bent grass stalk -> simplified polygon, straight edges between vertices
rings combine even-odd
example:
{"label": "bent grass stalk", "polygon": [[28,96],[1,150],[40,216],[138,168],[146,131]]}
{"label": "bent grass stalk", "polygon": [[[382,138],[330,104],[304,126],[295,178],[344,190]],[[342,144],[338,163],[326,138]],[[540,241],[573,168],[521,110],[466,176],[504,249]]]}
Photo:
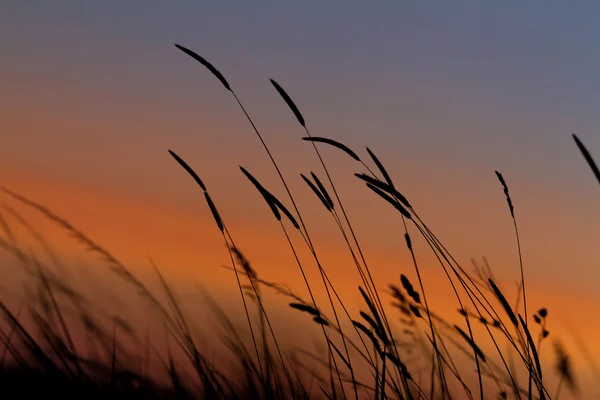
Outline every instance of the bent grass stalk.
{"label": "bent grass stalk", "polygon": [[[307,135],[305,139],[310,141],[316,153],[334,193],[347,225],[353,238],[354,244],[356,245],[370,281],[368,283],[364,278],[365,274],[361,269],[360,263],[356,263],[357,268],[368,291],[373,293],[377,303],[384,316],[382,304],[372,277],[367,265],[365,258],[359,243],[332,179],[328,169],[315,143],[316,142],[323,142],[338,148],[350,155],[354,160],[361,161],[357,154],[341,143],[331,139],[321,138],[313,138],[306,125],[304,119],[299,110],[291,98],[283,88],[271,78],[270,81],[295,115],[299,123],[304,129]],[[350,251],[354,260],[358,260],[357,259],[350,243],[346,240]],[[340,223],[340,229],[345,237],[345,233]],[[408,396],[410,396],[409,389],[405,387]],[[391,334],[387,320],[386,325]],[[396,349],[396,356],[398,354]]]}
{"label": "bent grass stalk", "polygon": [[[242,367],[242,381],[235,382],[197,347],[191,327],[173,292],[153,261],[149,259],[167,298],[169,312],[141,281],[109,252],[69,223],[45,207],[3,187],[1,192],[38,211],[107,263],[112,272],[131,285],[158,313],[166,329],[167,347],[166,359],[146,340],[139,370],[149,378],[150,348],[155,352],[169,379],[172,391],[180,397],[191,398],[197,389],[206,398],[247,398],[308,399],[314,391],[302,383],[300,370],[307,370],[318,389],[329,399],[346,398],[345,385],[351,383],[357,400],[359,391],[378,400],[396,397],[406,399],[434,397],[438,378],[442,398],[453,398],[448,380],[456,378],[469,398],[474,398],[451,352],[460,351],[476,364],[481,399],[484,395],[483,377],[496,385],[499,398],[507,398],[506,390],[512,388],[515,398],[533,398],[535,389],[540,400],[552,398],[544,384],[549,384],[548,373],[543,373],[540,355],[542,340],[547,337],[546,320],[547,310],[542,308],[532,317],[540,329],[536,345],[529,325],[521,245],[512,200],[503,176],[496,172],[504,191],[515,229],[521,274],[516,307],[511,307],[486,262],[486,271],[475,266],[475,278],[467,272],[423,221],[413,207],[397,189],[388,171],[370,148],[366,149],[379,174],[374,173],[350,147],[332,139],[312,136],[299,109],[285,90],[275,80],[270,81],[308,135],[303,139],[313,146],[327,179],[323,182],[315,172],[300,176],[332,217],[343,238],[360,276],[359,294],[367,308],[353,319],[322,265],[296,203],[276,162],[257,128],[224,75],[205,59],[187,48],[175,46],[209,70],[234,97],[264,147],[292,203],[291,210],[242,166],[242,171],[260,193],[278,221],[302,275],[310,298],[310,303],[296,295],[288,287],[261,279],[238,248],[204,183],[186,162],[170,150],[171,155],[198,184],[224,241],[237,282],[256,355],[256,361],[227,316],[214,305],[228,334],[222,339]],[[5,373],[8,359],[28,374],[37,366],[56,379],[71,379],[83,384],[93,383],[92,363],[74,343],[71,323],[65,317],[72,312],[59,301],[68,299],[85,328],[90,342],[96,341],[106,357],[104,367],[110,388],[116,389],[129,354],[121,345],[125,338],[142,346],[134,331],[119,315],[106,314],[111,328],[104,329],[81,293],[73,289],[64,276],[59,279],[30,251],[21,251],[15,234],[1,212],[0,227],[6,240],[0,236],[0,247],[21,263],[24,270],[38,283],[25,291],[20,309],[15,315],[1,299],[0,312],[10,330],[0,329],[0,335],[4,348],[0,354],[0,369]],[[416,289],[403,273],[400,278],[401,286],[389,285],[405,331],[403,341],[397,339],[357,237],[317,144],[332,146],[345,153],[369,172],[355,174],[368,188],[396,209],[402,218],[405,239],[419,283]],[[289,307],[307,315],[320,327],[328,349],[327,357],[320,358],[299,348],[300,353],[310,357],[327,370],[329,382],[321,374],[286,354],[281,348],[264,305],[260,287],[265,287],[290,299]],[[411,222],[436,257],[452,288],[467,329],[436,314],[430,308],[408,227]],[[288,228],[288,223],[299,232],[317,265],[334,318],[319,308]],[[576,388],[571,365],[563,348],[556,344],[558,383],[554,397],[559,398],[563,384],[575,392]],[[3,209],[31,234],[58,268],[60,264],[43,237],[14,210],[2,202]],[[176,361],[171,348],[174,338],[198,375],[200,386],[185,384],[188,378]],[[473,336],[472,324],[483,324],[502,363],[497,363]],[[505,355],[514,351],[526,369],[529,379],[527,388],[518,386],[516,369],[508,366]],[[600,172],[590,153],[577,136],[573,135],[576,146],[600,183]],[[365,363],[374,380],[372,384],[358,381],[354,373],[358,361]],[[337,313],[341,307],[361,342],[355,342],[343,329]],[[246,296],[257,304],[261,340],[255,333]],[[411,364],[417,360],[400,354],[414,348],[428,359],[423,366]],[[21,309],[26,309],[38,336],[29,331],[21,321]],[[420,374],[431,372],[429,393],[425,393]],[[498,344],[499,336],[507,341],[508,349],[503,352]],[[523,302],[523,315],[518,311],[521,298]],[[278,357],[272,356],[271,339]],[[338,360],[350,373],[338,368]],[[343,346],[333,340],[338,334]],[[244,276],[250,284],[241,284]],[[359,356],[350,356],[350,348]],[[262,341],[262,355],[257,345]]]}

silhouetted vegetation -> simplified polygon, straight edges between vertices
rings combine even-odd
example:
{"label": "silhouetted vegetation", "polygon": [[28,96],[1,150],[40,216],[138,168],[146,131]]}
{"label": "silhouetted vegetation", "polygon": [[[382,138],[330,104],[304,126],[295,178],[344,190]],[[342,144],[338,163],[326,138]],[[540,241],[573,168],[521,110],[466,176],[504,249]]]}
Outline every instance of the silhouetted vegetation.
{"label": "silhouetted vegetation", "polygon": [[[102,260],[119,278],[128,283],[155,312],[157,328],[164,326],[184,361],[173,356],[170,344],[166,355],[142,339],[144,335],[117,315],[100,314],[83,294],[15,240],[8,213],[21,225],[27,222],[16,211],[0,212],[0,245],[32,278],[20,309],[12,309],[0,300],[1,328],[0,381],[4,398],[38,398],[52,396],[63,398],[305,399],[310,398],[347,399],[434,399],[469,398],[559,399],[564,387],[577,394],[577,380],[564,346],[555,340],[556,369],[546,371],[540,360],[543,342],[550,337],[551,312],[541,307],[531,316],[532,304],[528,304],[517,221],[518,201],[513,202],[504,176],[496,171],[514,226],[520,266],[519,293],[513,306],[486,262],[468,271],[419,216],[416,205],[409,202],[375,153],[367,148],[364,162],[354,150],[336,140],[312,135],[298,106],[278,82],[270,81],[303,130],[301,138],[314,149],[323,170],[292,177],[305,181],[341,234],[360,277],[357,292],[365,309],[354,316],[344,304],[323,263],[288,184],[266,142],[231,85],[212,64],[188,48],[175,46],[211,72],[235,99],[267,153],[288,197],[278,198],[244,167],[239,167],[272,212],[294,256],[309,297],[303,298],[285,286],[262,278],[259,271],[245,257],[199,174],[173,150],[168,152],[200,188],[229,253],[230,266],[243,305],[249,338],[238,330],[218,304],[207,297],[207,304],[211,307],[225,332],[221,339],[237,364],[233,369],[202,351],[197,335],[166,279],[154,265],[166,302],[161,300],[109,251],[46,207],[4,187],[3,194],[37,211]],[[398,212],[398,223],[403,225],[405,246],[412,261],[412,271],[398,271],[399,282],[389,284],[386,293],[376,286],[368,263],[320,149],[330,145],[348,155],[356,164],[355,177],[378,197]],[[264,304],[265,289],[281,295],[298,318],[311,318],[326,350],[322,354],[304,353],[317,368],[310,368],[280,344]],[[430,308],[417,253],[412,244],[416,237],[424,241],[433,252],[453,291],[459,314],[443,317]],[[577,146],[600,183],[598,167],[581,141],[573,134]],[[99,350],[94,354],[73,340],[73,330],[85,332],[87,342]],[[163,371],[161,377],[151,375],[148,365],[150,352]],[[312,256],[311,264],[301,261],[297,254],[304,245]],[[317,267],[319,280],[311,283],[305,270]],[[318,301],[313,292],[321,284],[326,298]],[[549,387],[548,375],[557,377],[558,387]],[[300,241],[292,241],[291,232],[299,233]],[[359,371],[369,371],[368,378],[359,378]]]}

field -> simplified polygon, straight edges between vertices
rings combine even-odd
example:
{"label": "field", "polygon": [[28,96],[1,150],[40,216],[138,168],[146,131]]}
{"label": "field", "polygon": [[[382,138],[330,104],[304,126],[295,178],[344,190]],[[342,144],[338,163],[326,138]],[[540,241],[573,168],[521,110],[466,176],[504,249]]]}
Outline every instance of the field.
{"label": "field", "polygon": [[[304,117],[284,88],[274,80],[270,81],[305,133],[302,140],[316,152],[323,171],[299,176],[310,188],[343,237],[361,280],[355,284],[365,310],[355,315],[345,306],[319,255],[298,206],[284,176],[263,137],[225,77],[204,58],[181,45],[176,47],[212,74],[235,99],[276,170],[288,197],[278,199],[249,169],[239,168],[277,220],[293,254],[307,250],[313,256],[310,265],[295,257],[309,297],[301,297],[285,285],[261,278],[261,271],[247,260],[210,194],[219,188],[208,188],[190,164],[174,150],[168,150],[173,160],[203,193],[207,211],[213,215],[216,235],[221,235],[229,252],[232,284],[237,287],[245,313],[245,326],[239,327],[208,296],[206,300],[220,323],[222,345],[232,363],[216,359],[199,344],[198,333],[158,267],[154,268],[162,289],[160,294],[151,290],[110,252],[71,223],[34,200],[3,187],[3,196],[25,208],[38,212],[95,255],[154,311],[153,325],[166,328],[169,343],[162,352],[116,313],[100,314],[78,287],[19,243],[13,235],[13,224],[27,227],[27,221],[15,210],[11,215],[0,213],[1,232],[0,245],[30,277],[30,289],[18,309],[0,302],[3,323],[1,329],[0,381],[7,398],[38,398],[44,396],[68,398],[304,399],[309,398],[348,399],[475,399],[479,398],[558,399],[578,393],[577,379],[568,354],[551,332],[552,310],[527,303],[527,272],[521,262],[517,298],[508,298],[487,263],[475,263],[474,270],[459,263],[419,215],[417,205],[410,202],[395,183],[392,174],[368,147],[365,157],[332,138],[313,136],[305,123]],[[399,273],[399,279],[382,290],[381,282],[376,282],[330,173],[330,168],[319,149],[331,146],[353,159],[359,172],[354,174],[384,206],[394,208],[405,232],[403,240],[412,260],[412,271]],[[320,355],[306,349],[312,359],[310,368],[280,342],[264,303],[265,293],[274,293],[289,305],[290,315],[313,322],[324,349]],[[456,315],[442,315],[430,308],[420,269],[420,255],[412,246],[416,240],[424,241],[435,256],[454,294]],[[513,222],[517,253],[521,256],[518,222],[518,204],[513,204],[508,180],[497,170],[498,194],[506,199],[506,217]],[[600,173],[589,151],[574,134],[575,146],[600,184]],[[555,365],[541,363],[541,350],[554,353]],[[311,282],[304,270],[317,267],[320,279]],[[317,302],[317,288],[327,294]],[[77,338],[83,334],[87,339],[82,343]],[[294,242],[291,233],[302,238]]]}

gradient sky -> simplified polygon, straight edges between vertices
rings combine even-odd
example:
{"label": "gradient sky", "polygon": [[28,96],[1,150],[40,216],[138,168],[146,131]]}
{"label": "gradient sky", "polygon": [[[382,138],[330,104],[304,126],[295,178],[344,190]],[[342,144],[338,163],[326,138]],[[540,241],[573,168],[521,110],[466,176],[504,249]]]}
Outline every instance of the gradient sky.
{"label": "gradient sky", "polygon": [[[279,160],[324,255],[329,260],[332,276],[350,291],[358,281],[347,279],[347,255],[332,223],[298,175],[313,170],[324,175],[297,122],[267,80],[272,77],[286,89],[301,110],[313,135],[341,140],[366,159],[365,145],[374,150],[424,219],[462,262],[485,255],[509,288],[519,277],[512,223],[494,170],[501,170],[509,184],[521,230],[526,274],[536,304],[554,304],[567,317],[575,303],[596,305],[597,284],[600,274],[598,187],[569,135],[575,131],[594,155],[600,156],[600,3],[592,2],[439,2],[285,2],[205,1],[185,4],[160,1],[131,2],[5,1],[0,6],[0,119],[1,123],[0,170],[1,184],[50,207],[145,273],[149,254],[182,282],[191,278],[234,285],[229,274],[218,267],[227,263],[227,254],[198,188],[170,157],[166,149],[177,151],[200,174],[247,255],[268,279],[298,280],[289,249],[266,205],[237,168],[242,164],[284,201],[285,194],[259,142],[229,93],[201,66],[177,50],[172,43],[179,43],[206,57],[228,78]],[[359,167],[337,150],[323,149],[353,221],[377,274],[385,283],[411,268],[394,212],[352,178]],[[441,272],[428,260],[431,285],[441,285]]]}

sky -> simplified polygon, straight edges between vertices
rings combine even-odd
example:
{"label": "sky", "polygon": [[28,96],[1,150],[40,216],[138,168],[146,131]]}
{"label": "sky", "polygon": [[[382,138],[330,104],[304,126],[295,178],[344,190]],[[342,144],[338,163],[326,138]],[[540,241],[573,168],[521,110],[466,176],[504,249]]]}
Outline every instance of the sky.
{"label": "sky", "polygon": [[[507,288],[513,288],[519,276],[515,237],[504,195],[493,171],[501,170],[511,190],[522,241],[525,273],[533,304],[553,306],[565,325],[575,309],[582,315],[598,303],[600,215],[596,182],[571,139],[575,132],[593,154],[600,154],[600,48],[600,4],[593,2],[429,2],[406,1],[284,2],[205,1],[193,3],[148,2],[79,2],[5,1],[0,6],[0,118],[1,124],[0,183],[51,208],[127,261],[138,274],[152,275],[148,257],[152,257],[183,290],[197,279],[221,293],[236,287],[232,274],[219,267],[228,263],[227,251],[198,187],[166,152],[173,149],[199,173],[242,249],[265,278],[297,284],[300,278],[284,236],[260,196],[238,169],[242,164],[286,204],[290,204],[268,158],[234,99],[207,70],[172,46],[175,42],[200,53],[223,73],[258,126],[286,176],[330,272],[351,301],[356,301],[357,276],[348,274],[349,256],[335,226],[298,174],[314,171],[324,180],[324,174],[297,121],[268,81],[271,77],[281,84],[298,105],[312,134],[340,140],[368,160],[365,145],[374,151],[427,223],[463,263],[485,256]],[[385,283],[412,272],[400,219],[352,176],[361,168],[338,150],[321,148],[376,277]],[[443,308],[444,277],[432,258],[422,255],[427,279]],[[47,231],[67,255],[75,248],[48,227]]]}

